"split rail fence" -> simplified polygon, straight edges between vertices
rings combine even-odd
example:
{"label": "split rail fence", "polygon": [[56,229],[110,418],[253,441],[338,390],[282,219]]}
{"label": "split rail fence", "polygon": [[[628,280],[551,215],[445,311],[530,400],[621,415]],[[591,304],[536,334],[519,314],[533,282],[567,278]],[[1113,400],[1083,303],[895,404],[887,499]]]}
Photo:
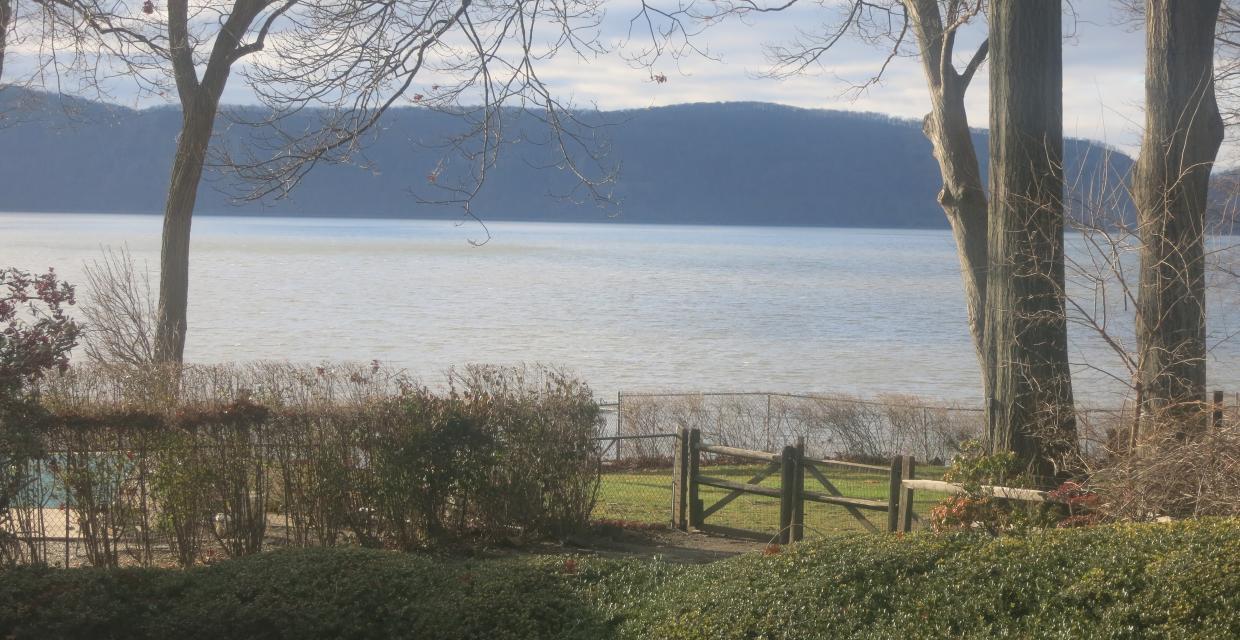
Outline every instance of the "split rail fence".
{"label": "split rail fence", "polygon": [[[756,495],[779,501],[779,519],[777,533],[771,540],[783,544],[804,539],[807,502],[842,507],[869,532],[909,532],[916,518],[914,511],[914,491],[929,491],[944,494],[957,494],[966,492],[961,485],[940,481],[915,478],[916,462],[912,456],[896,455],[888,467],[805,456],[803,440],[778,452],[760,451],[705,443],[700,429],[683,429],[676,439],[673,473],[673,503],[672,526],[683,531],[696,530],[735,537],[762,538],[762,532],[708,524],[707,520],[718,513],[742,495]],[[886,499],[877,499],[844,495],[830,476],[833,468],[886,474],[888,479]],[[703,464],[703,457],[708,455],[727,460],[738,460],[763,465],[747,482],[737,482],[708,475],[711,466]],[[983,486],[982,490],[1000,499],[1036,502],[1060,501],[1045,491],[1004,487]],[[702,495],[703,486],[727,492],[707,505]],[[779,487],[763,485],[763,481],[778,474],[780,479]],[[877,524],[866,514],[882,514]],[[807,479],[817,484],[816,488],[806,489]]]}

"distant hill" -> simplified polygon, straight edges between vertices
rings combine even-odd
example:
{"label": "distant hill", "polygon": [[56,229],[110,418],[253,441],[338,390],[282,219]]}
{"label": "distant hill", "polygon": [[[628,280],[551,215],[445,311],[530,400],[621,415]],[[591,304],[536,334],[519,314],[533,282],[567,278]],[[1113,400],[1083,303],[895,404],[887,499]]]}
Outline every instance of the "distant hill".
{"label": "distant hill", "polygon": [[[598,131],[620,171],[615,193],[622,205],[615,220],[642,223],[800,225],[857,227],[944,228],[946,221],[935,200],[941,181],[919,122],[851,112],[801,109],[762,103],[710,103],[582,115],[589,121],[608,125]],[[175,108],[133,109],[9,90],[0,93],[0,211],[157,213],[161,211],[180,114]],[[365,150],[369,166],[325,166],[315,169],[289,199],[235,206],[224,192],[232,187],[218,176],[200,189],[198,213],[226,214],[437,218],[460,216],[460,208],[418,204],[409,189],[422,189],[443,152],[425,146],[461,130],[457,119],[418,108],[401,108],[388,115],[381,135]],[[526,142],[509,146],[472,208],[479,218],[497,220],[607,221],[599,208],[554,197],[569,192],[575,182],[566,173],[544,167],[556,159],[548,147]],[[1107,150],[1096,143],[1074,140],[1067,142],[1067,175],[1098,175]],[[1108,169],[1117,176],[1128,171],[1131,159],[1114,153]],[[245,144],[241,126],[223,132],[221,143],[234,146]],[[531,117],[507,128],[537,136]],[[976,141],[985,163],[985,132],[977,132]]]}

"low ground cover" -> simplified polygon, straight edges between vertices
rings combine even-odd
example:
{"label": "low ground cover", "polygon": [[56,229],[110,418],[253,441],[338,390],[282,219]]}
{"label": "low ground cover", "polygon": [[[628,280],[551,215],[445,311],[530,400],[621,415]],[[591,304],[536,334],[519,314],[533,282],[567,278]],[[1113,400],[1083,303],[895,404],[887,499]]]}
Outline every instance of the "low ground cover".
{"label": "low ground cover", "polygon": [[357,549],[292,550],[259,555],[188,570],[14,568],[0,574],[0,637],[25,638],[220,638],[404,637],[421,638],[888,638],[991,637],[1240,638],[1240,519],[1218,519],[1160,525],[1116,525],[997,538],[978,534],[844,535],[692,567],[659,561],[553,556],[480,559]]}

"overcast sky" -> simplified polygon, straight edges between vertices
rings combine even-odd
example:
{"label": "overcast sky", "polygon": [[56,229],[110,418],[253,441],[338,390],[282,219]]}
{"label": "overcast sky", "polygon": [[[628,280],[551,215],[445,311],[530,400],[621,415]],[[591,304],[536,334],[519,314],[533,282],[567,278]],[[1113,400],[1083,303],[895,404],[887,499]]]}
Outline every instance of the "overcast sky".
{"label": "overcast sky", "polygon": [[[868,111],[919,119],[927,112],[928,97],[918,58],[898,58],[888,67],[881,82],[857,96],[850,88],[872,76],[883,62],[882,50],[852,40],[831,51],[811,73],[783,80],[761,77],[770,67],[762,45],[789,42],[800,30],[821,32],[824,23],[838,16],[835,11],[811,4],[787,12],[758,15],[744,23],[734,21],[715,26],[695,39],[709,48],[718,61],[692,56],[676,62],[665,58],[654,65],[654,72],[667,75],[667,83],[652,83],[649,72],[616,56],[584,61],[559,56],[542,70],[563,95],[570,95],[579,103],[596,103],[602,109],[649,107],[699,101],[763,101],[808,108]],[[1143,35],[1110,0],[1076,0],[1073,15],[1065,16],[1064,71],[1065,132],[1068,136],[1093,138],[1135,153],[1142,118],[1143,74],[1144,64]],[[986,73],[983,68],[967,95],[971,125],[985,128],[988,118]],[[624,39],[636,2],[610,2],[604,38]],[[984,32],[981,24],[958,43],[958,67],[962,68]],[[630,49],[642,43],[636,35]]]}
{"label": "overcast sky", "polygon": [[[770,67],[762,45],[788,43],[801,31],[821,33],[838,18],[838,0],[816,0],[783,12],[759,14],[744,21],[734,20],[716,25],[695,37],[695,43],[710,50],[712,58],[692,55],[676,60],[664,56],[650,70],[625,58],[619,51],[632,53],[649,42],[636,34],[629,38],[629,23],[639,7],[639,0],[605,0],[606,15],[599,40],[616,52],[586,60],[564,54],[541,62],[540,72],[558,96],[584,108],[593,105],[605,110],[662,106],[688,102],[761,101],[807,108],[866,111],[919,119],[927,112],[927,97],[919,60],[909,57],[894,60],[879,83],[858,95],[849,89],[875,74],[883,59],[883,51],[854,40],[844,41],[821,60],[822,64],[805,74],[780,80],[762,76]],[[1065,134],[1094,139],[1135,154],[1142,119],[1143,71],[1143,34],[1112,0],[1077,0],[1065,3],[1064,84]],[[986,69],[981,70],[966,97],[972,126],[987,127]],[[957,50],[961,68],[984,34],[984,24],[979,24],[962,34]],[[255,100],[238,74],[234,75],[223,98],[226,103],[251,103]],[[121,102],[139,106],[129,94],[132,90],[119,85],[112,95]],[[672,7],[677,0],[650,0],[658,7]],[[666,75],[666,83],[653,82],[651,73]],[[1236,154],[1225,151],[1226,163]]]}

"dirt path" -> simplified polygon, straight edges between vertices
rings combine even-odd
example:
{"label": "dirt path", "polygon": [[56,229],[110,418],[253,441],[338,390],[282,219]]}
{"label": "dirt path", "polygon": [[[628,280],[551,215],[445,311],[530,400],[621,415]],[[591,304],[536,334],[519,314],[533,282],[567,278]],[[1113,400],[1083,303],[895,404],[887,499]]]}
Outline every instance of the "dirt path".
{"label": "dirt path", "polygon": [[767,545],[762,542],[729,538],[699,532],[687,533],[670,529],[632,530],[607,527],[595,531],[590,534],[563,544],[543,544],[529,551],[536,553],[597,555],[601,557],[622,558],[659,558],[666,561],[685,563],[705,563],[749,552],[759,552]]}

